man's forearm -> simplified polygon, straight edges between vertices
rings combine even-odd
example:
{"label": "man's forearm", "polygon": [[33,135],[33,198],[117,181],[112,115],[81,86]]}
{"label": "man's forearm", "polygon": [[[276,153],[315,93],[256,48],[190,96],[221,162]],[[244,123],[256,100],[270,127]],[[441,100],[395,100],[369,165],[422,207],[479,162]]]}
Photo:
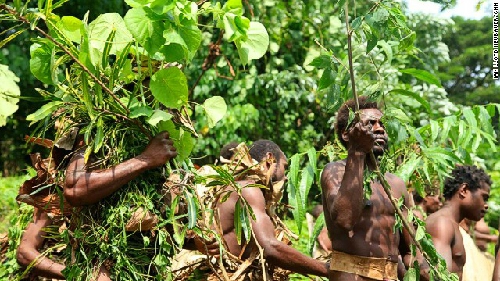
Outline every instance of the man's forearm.
{"label": "man's forearm", "polygon": [[77,175],[72,175],[67,173],[67,177],[71,177],[75,178],[75,182],[67,182],[65,189],[65,197],[72,206],[78,206],[94,204],[107,197],[139,175],[150,168],[146,162],[137,157],[128,160],[113,167],[108,169],[95,171],[67,171],[70,173],[74,173]]}
{"label": "man's forearm", "polygon": [[39,276],[49,278],[65,279],[61,272],[66,267],[53,261],[48,258],[43,256],[37,251],[33,249],[29,250],[22,248],[20,248],[17,257],[18,262],[23,266],[26,267],[34,266],[33,267],[32,271]]}
{"label": "man's forearm", "polygon": [[347,229],[352,229],[359,219],[362,213],[364,196],[363,191],[363,177],[365,166],[365,162],[366,154],[361,152],[349,152],[348,156],[346,160],[345,172],[341,182],[341,185],[333,203],[329,206],[332,208],[331,213],[335,214],[334,218],[336,218],[337,225],[341,226]]}
{"label": "man's forearm", "polygon": [[65,266],[61,264],[55,262],[45,257],[40,258],[42,259],[40,263],[35,266],[34,271],[37,275],[48,278],[63,279],[65,279],[64,274],[63,276],[62,272],[65,268]]}
{"label": "man's forearm", "polygon": [[318,276],[327,277],[328,275],[328,263],[321,262],[317,260],[307,256],[301,253],[292,247],[285,244],[281,242],[276,241],[273,246],[264,248],[264,253],[267,261],[274,265],[297,273],[304,274],[310,274]]}

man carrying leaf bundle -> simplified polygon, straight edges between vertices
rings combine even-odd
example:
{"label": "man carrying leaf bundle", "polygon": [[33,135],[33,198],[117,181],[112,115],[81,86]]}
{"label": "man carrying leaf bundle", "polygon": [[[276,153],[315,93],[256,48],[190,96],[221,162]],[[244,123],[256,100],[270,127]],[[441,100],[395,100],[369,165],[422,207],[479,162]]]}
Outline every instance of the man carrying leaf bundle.
{"label": "man carrying leaf bundle", "polygon": [[[401,279],[404,274],[404,266],[398,261],[400,253],[403,257],[410,255],[409,246],[410,238],[405,230],[393,232],[396,223],[395,210],[381,184],[377,181],[367,178],[366,172],[375,169],[377,163],[372,162],[370,154],[373,150],[375,157],[382,156],[387,147],[388,137],[381,119],[382,113],[375,102],[369,102],[366,97],[360,97],[359,102],[359,112],[355,113],[354,121],[349,122],[349,113],[355,111],[355,102],[351,100],[347,101],[339,110],[335,127],[336,132],[341,143],[346,147],[348,155],[347,159],[330,163],[324,168],[321,179],[325,220],[332,244],[332,252],[329,276],[329,280],[333,281],[370,280],[398,280],[398,274]],[[405,206],[410,208],[411,202],[403,180],[392,174],[386,172],[385,177],[391,188],[392,196],[397,199],[402,199]],[[371,190],[371,194],[364,189]]]}
{"label": "man carrying leaf bundle", "polygon": [[[276,231],[282,230],[279,220],[274,212],[275,205],[281,198],[283,185],[286,179],[285,174],[287,159],[281,150],[274,142],[267,140],[255,141],[250,150],[242,149],[241,145],[236,148],[235,157],[239,160],[232,160],[240,166],[245,164],[251,169],[244,169],[246,176],[235,174],[236,183],[241,187],[241,196],[254,213],[254,219],[250,216],[251,231],[253,235],[247,240],[235,226],[235,222],[240,218],[245,206],[234,186],[227,186],[224,190],[230,193],[226,200],[218,203],[217,209],[220,220],[222,235],[228,251],[233,256],[239,257],[243,260],[256,259],[260,252],[268,265],[303,274],[311,274],[319,276],[327,276],[328,265],[303,254],[276,237]],[[275,276],[267,280],[281,280]],[[264,189],[259,188],[260,184]],[[252,168],[253,172],[249,173]]]}

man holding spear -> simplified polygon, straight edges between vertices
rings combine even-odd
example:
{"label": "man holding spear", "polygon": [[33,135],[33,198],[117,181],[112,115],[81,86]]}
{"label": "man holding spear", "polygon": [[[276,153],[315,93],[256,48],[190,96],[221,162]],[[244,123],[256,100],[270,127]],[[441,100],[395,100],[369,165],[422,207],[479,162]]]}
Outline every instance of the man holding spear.
{"label": "man holding spear", "polygon": [[[346,159],[330,163],[324,168],[321,178],[321,182],[326,226],[332,243],[332,261],[330,265],[329,280],[341,281],[360,280],[396,280],[404,275],[404,267],[397,256],[409,257],[410,236],[406,231],[393,233],[396,222],[395,210],[381,183],[376,181],[369,182],[369,187],[372,191],[369,198],[365,198],[364,186],[366,170],[375,170],[377,164],[370,156],[371,151],[377,157],[383,155],[388,143],[388,137],[381,119],[382,113],[374,102],[369,102],[366,97],[359,97],[359,109],[352,124],[348,126],[349,112],[356,111],[354,99],[347,101],[339,110],[335,127],[340,141],[347,149],[348,155]],[[392,174],[386,172],[385,179],[391,188],[392,196],[397,199],[404,198],[404,205],[409,208],[411,204],[410,199],[403,180]]]}

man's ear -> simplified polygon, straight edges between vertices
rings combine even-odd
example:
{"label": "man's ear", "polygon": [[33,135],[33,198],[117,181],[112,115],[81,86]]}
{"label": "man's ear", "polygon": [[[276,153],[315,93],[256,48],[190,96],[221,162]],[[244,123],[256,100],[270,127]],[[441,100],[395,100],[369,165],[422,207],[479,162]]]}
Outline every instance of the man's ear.
{"label": "man's ear", "polygon": [[465,198],[467,196],[467,192],[470,192],[468,185],[466,183],[462,183],[459,187],[458,189],[458,193],[460,197],[461,198]]}
{"label": "man's ear", "polygon": [[266,167],[268,170],[275,161],[273,154],[271,152],[267,152],[266,155]]}
{"label": "man's ear", "polygon": [[343,141],[348,142],[349,140],[349,139],[348,135],[347,130],[344,130],[341,135],[343,140]]}

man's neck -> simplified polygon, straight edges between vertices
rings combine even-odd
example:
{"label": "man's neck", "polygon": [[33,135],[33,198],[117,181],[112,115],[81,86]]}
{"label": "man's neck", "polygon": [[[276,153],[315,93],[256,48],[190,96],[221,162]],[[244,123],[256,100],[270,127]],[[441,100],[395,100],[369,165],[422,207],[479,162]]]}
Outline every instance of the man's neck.
{"label": "man's neck", "polygon": [[443,208],[443,209],[447,210],[447,211],[449,215],[455,222],[459,223],[463,220],[465,216],[463,215],[459,204],[458,203],[453,201],[454,200],[448,200]]}

